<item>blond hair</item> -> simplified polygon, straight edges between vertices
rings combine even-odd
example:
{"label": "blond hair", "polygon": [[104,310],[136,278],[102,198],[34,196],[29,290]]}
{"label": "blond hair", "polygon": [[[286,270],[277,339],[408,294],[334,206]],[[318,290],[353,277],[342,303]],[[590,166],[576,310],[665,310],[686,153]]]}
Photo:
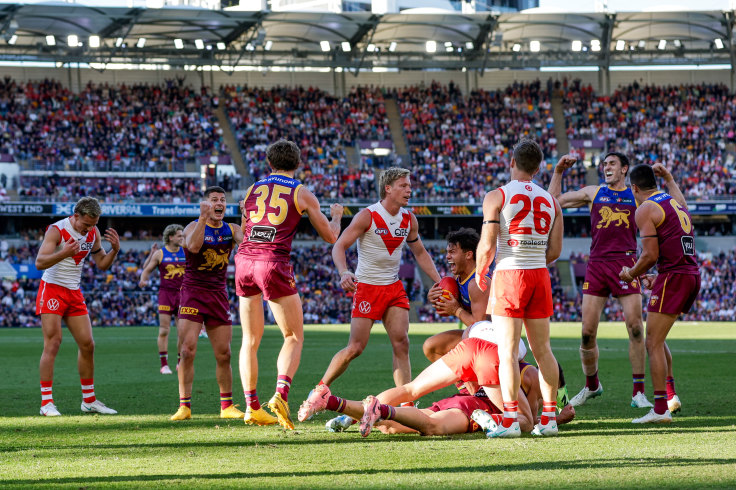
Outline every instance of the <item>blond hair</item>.
{"label": "blond hair", "polygon": [[81,216],[88,216],[94,218],[98,218],[101,214],[101,208],[99,203],[97,199],[93,197],[82,197],[76,204],[74,208],[74,214],[77,214]]}
{"label": "blond hair", "polygon": [[386,196],[386,186],[390,186],[397,180],[410,175],[410,170],[398,167],[390,167],[383,171],[380,176],[379,181],[379,191],[380,199],[383,200]]}
{"label": "blond hair", "polygon": [[169,244],[171,237],[175,235],[179,231],[181,231],[185,228],[181,225],[177,224],[170,224],[164,229],[163,234],[163,242],[165,245]]}

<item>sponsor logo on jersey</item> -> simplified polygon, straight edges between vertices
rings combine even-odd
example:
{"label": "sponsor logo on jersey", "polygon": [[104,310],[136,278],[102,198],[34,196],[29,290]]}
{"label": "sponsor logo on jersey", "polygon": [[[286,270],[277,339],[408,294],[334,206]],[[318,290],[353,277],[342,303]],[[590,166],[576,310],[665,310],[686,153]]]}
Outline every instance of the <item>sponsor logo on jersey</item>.
{"label": "sponsor logo on jersey", "polygon": [[390,231],[386,228],[376,228],[374,233],[380,236],[386,235],[390,235]]}
{"label": "sponsor logo on jersey", "polygon": [[260,242],[273,242],[275,238],[276,234],[276,227],[264,226],[257,225],[252,227],[250,232],[249,241]]}
{"label": "sponsor logo on jersey", "polygon": [[179,313],[182,315],[197,315],[199,311],[198,308],[190,307],[180,307]]}
{"label": "sponsor logo on jersey", "polygon": [[687,256],[694,256],[694,238],[691,236],[681,236],[681,242],[683,250],[683,254]]}
{"label": "sponsor logo on jersey", "polygon": [[168,305],[159,305],[158,310],[161,311],[170,311],[171,309],[172,308]]}
{"label": "sponsor logo on jersey", "polygon": [[405,228],[399,228],[394,231],[394,236],[399,237],[407,237],[409,233],[409,230]]}
{"label": "sponsor logo on jersey", "polygon": [[220,253],[212,249],[207,249],[202,254],[205,259],[205,263],[199,266],[197,270],[202,270],[213,271],[217,269],[223,270],[222,269],[227,267],[229,260],[229,251],[224,252]]}
{"label": "sponsor logo on jersey", "polygon": [[359,305],[358,304],[358,309],[361,313],[366,314],[370,312],[371,310],[371,304],[367,301],[361,301]]}
{"label": "sponsor logo on jersey", "polygon": [[87,241],[80,243],[80,250],[83,251],[89,251],[91,250],[93,246],[93,242],[85,242]]}
{"label": "sponsor logo on jersey", "polygon": [[603,196],[598,199],[599,202],[610,202],[611,200],[610,198],[606,196]]}
{"label": "sponsor logo on jersey", "polygon": [[527,185],[529,184],[525,185],[525,188],[526,190],[531,192],[532,190],[532,189],[531,185]]}
{"label": "sponsor logo on jersey", "polygon": [[519,241],[515,239],[509,239],[507,243],[509,247],[515,247],[519,245]]}
{"label": "sponsor logo on jersey", "polygon": [[49,310],[56,311],[59,307],[60,305],[58,300],[53,298],[47,301],[47,307]]}
{"label": "sponsor logo on jersey", "polygon": [[656,295],[652,295],[651,298],[650,303],[653,307],[659,299],[660,298]]}
{"label": "sponsor logo on jersey", "polygon": [[630,214],[630,210],[621,210],[617,208],[612,209],[608,206],[602,206],[599,211],[601,218],[596,227],[597,229],[608,228],[611,223],[616,222],[615,226],[620,226],[625,225],[628,229],[630,226],[628,218]]}
{"label": "sponsor logo on jersey", "polygon": [[533,246],[542,245],[547,246],[547,240],[519,240],[511,239],[507,241],[508,245],[513,247],[518,246]]}
{"label": "sponsor logo on jersey", "polygon": [[589,282],[584,282],[582,289],[585,290],[587,290],[589,287]]}
{"label": "sponsor logo on jersey", "polygon": [[207,235],[204,237],[204,241],[209,243],[213,243],[215,241],[215,237],[213,236]]}

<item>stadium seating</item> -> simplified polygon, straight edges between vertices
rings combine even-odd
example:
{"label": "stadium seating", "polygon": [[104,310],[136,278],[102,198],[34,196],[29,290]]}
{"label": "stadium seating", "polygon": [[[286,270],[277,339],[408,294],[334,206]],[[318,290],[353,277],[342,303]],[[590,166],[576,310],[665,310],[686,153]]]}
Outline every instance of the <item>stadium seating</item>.
{"label": "stadium seating", "polygon": [[199,179],[185,178],[150,178],[146,179],[102,178],[87,178],[61,177],[53,175],[49,177],[22,177],[19,198],[23,200],[38,202],[76,202],[80,196],[86,195],[97,196],[106,202],[150,202],[159,203],[164,202],[175,203],[198,202],[201,198]]}

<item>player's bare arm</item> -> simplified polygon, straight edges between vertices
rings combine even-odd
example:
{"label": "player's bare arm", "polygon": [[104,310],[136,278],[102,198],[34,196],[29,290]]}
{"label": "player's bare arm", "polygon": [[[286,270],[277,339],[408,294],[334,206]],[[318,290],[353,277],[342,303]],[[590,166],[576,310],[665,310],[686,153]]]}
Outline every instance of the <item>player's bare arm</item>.
{"label": "player's bare arm", "polygon": [[412,212],[411,217],[411,228],[406,242],[413,254],[419,266],[435,283],[438,283],[441,279],[434,262],[424,246],[419,236],[418,229],[418,221]]}
{"label": "player's bare arm", "polygon": [[349,270],[347,263],[346,252],[357,240],[359,236],[363,234],[370,228],[372,221],[370,212],[367,208],[360,211],[353,219],[349,225],[335,243],[332,250],[332,257],[338,273],[340,277],[340,286],[346,291],[351,292],[356,290],[356,278],[353,272]]}
{"label": "player's bare arm", "polygon": [[140,276],[139,285],[142,288],[149,284],[150,275],[153,271],[159,265],[162,260],[163,254],[163,249],[159,249],[149,254],[149,258],[145,263]]}
{"label": "player's bare arm", "polygon": [[636,222],[642,242],[642,252],[634,266],[630,268],[623,267],[619,275],[620,279],[627,282],[631,282],[641,275],[646,273],[651,267],[655,265],[659,256],[659,250],[657,232],[657,224],[661,222],[664,217],[664,213],[659,206],[651,202],[644,202],[637,210],[635,216]]}
{"label": "player's bare arm", "polygon": [[497,239],[500,227],[500,212],[503,205],[503,193],[498,189],[486,193],[483,203],[483,222],[480,239],[476,253],[476,269],[475,282],[481,291],[485,291],[488,289],[487,276],[490,266],[494,259],[496,253]]}
{"label": "player's bare arm", "polygon": [[562,251],[563,234],[564,230],[563,219],[560,205],[555,198],[554,206],[555,204],[555,217],[549,234],[546,255],[546,263],[549,265],[558,259]]}
{"label": "player's bare arm", "polygon": [[661,163],[656,163],[651,167],[656,176],[664,179],[667,192],[682,206],[686,209],[688,209],[686,200],[670,171]]}
{"label": "player's bare arm", "polygon": [[76,255],[80,250],[80,244],[75,240],[71,239],[63,243],[62,248],[57,251],[57,245],[61,240],[61,235],[59,231],[56,227],[52,226],[48,228],[38,252],[35,265],[38,270],[44,270],[49,268],[67,258]]}
{"label": "player's bare arm", "polygon": [[244,236],[243,230],[241,226],[236,224],[230,224],[233,236],[233,239],[236,245],[240,245],[243,242]]}
{"label": "player's bare arm", "polygon": [[202,201],[200,204],[200,216],[198,221],[189,223],[185,229],[184,234],[186,238],[186,246],[189,251],[193,253],[198,253],[204,242],[205,229],[208,219],[212,219],[214,215],[214,205],[208,201]]}
{"label": "player's bare arm", "polygon": [[439,294],[434,301],[430,300],[435,307],[438,313],[449,316],[456,316],[464,325],[469,326],[486,319],[486,311],[490,290],[489,288],[482,292],[475,282],[471,282],[468,286],[468,291],[471,302],[471,312],[465,309],[453,295],[449,300],[442,296],[442,290],[437,286]]}
{"label": "player's bare arm", "polygon": [[321,211],[319,201],[314,194],[303,186],[299,188],[298,201],[302,204],[310,222],[322,239],[328,243],[333,244],[337,241],[340,234],[341,224],[341,220],[343,213],[343,205],[334,202],[330,207],[330,212],[331,220],[328,221],[324,214]]}
{"label": "player's bare arm", "polygon": [[142,267],[144,269],[148,266],[149,262],[156,256],[156,252],[159,250],[159,246],[157,242],[154,242],[151,247],[150,251],[147,256]]}
{"label": "player's bare arm", "polygon": [[95,232],[96,238],[91,253],[97,267],[103,270],[109,269],[112,265],[120,249],[119,237],[115,229],[109,228],[105,231],[103,238],[111,244],[111,250],[107,253],[101,244],[101,235],[99,229],[95,228]]}

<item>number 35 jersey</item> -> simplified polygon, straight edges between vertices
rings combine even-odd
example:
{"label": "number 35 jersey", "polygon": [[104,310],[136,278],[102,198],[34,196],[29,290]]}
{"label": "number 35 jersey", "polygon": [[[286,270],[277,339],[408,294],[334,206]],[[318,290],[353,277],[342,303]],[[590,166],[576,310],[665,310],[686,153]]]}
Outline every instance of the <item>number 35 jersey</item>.
{"label": "number 35 jersey", "polygon": [[238,250],[237,254],[257,260],[287,262],[289,261],[293,237],[303,212],[299,205],[297,194],[302,185],[299,181],[285,175],[277,174],[272,174],[266,178],[255,183],[248,191],[244,200],[243,213],[247,220],[244,230],[244,238]]}
{"label": "number 35 jersey", "polygon": [[556,214],[555,201],[549,193],[531,181],[519,181],[515,180],[498,189],[502,192],[504,200],[500,216],[500,230],[497,241],[497,247],[496,270],[538,269],[546,267],[546,255],[549,233]]}

